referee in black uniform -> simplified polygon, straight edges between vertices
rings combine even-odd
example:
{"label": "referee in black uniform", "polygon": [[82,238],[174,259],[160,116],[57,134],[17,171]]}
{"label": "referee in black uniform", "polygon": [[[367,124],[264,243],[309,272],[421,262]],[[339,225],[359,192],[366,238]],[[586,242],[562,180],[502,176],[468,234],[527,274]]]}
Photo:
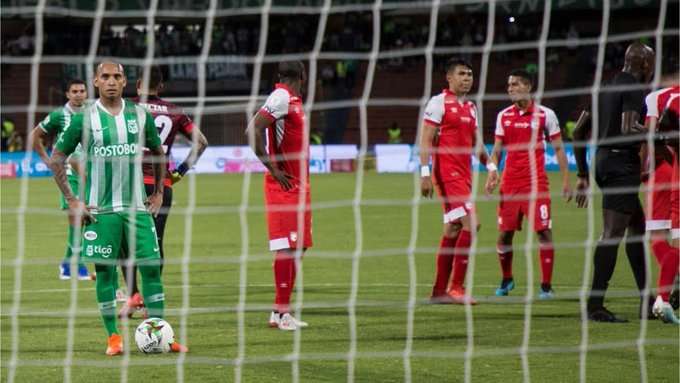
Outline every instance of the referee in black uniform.
{"label": "referee in black uniform", "polygon": [[[604,307],[604,296],[615,267],[619,244],[625,235],[625,250],[642,299],[646,281],[645,251],[644,247],[645,217],[638,195],[641,178],[640,145],[645,139],[640,122],[644,103],[645,91],[640,87],[651,80],[654,66],[654,50],[641,43],[633,43],[626,50],[624,67],[600,92],[599,103],[597,149],[595,161],[595,180],[603,194],[602,206],[604,227],[594,254],[594,268],[593,279],[587,307],[589,320],[601,322],[628,322]],[[580,141],[581,145],[575,145],[575,153],[578,169],[577,194],[577,205],[584,208],[587,204],[587,191],[589,187],[589,178],[585,147],[591,128],[585,111],[578,122],[574,135],[575,141]]]}

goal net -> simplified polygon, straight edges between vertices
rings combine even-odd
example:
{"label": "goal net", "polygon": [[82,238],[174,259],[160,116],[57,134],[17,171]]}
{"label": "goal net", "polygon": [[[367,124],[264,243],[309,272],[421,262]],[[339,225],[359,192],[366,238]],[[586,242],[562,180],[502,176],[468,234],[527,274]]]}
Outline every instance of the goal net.
{"label": "goal net", "polygon": [[[655,49],[654,75],[644,92],[678,83],[678,0],[531,1],[527,0],[366,1],[361,0],[51,1],[2,0],[2,95],[3,141],[19,151],[2,153],[1,377],[7,381],[237,381],[523,381],[678,381],[678,329],[655,320],[638,320],[641,295],[625,261],[621,260],[607,290],[607,305],[631,319],[622,325],[589,322],[586,306],[592,280],[594,248],[602,231],[601,192],[591,171],[590,202],[585,210],[563,200],[556,153],[547,142],[545,160],[550,186],[555,263],[552,300],[539,301],[540,271],[538,235],[528,225],[541,212],[532,212],[514,239],[516,289],[501,298],[494,293],[502,278],[497,252],[499,194],[485,194],[486,169],[473,159],[472,196],[476,212],[465,287],[479,305],[429,305],[441,229],[441,200],[421,197],[418,150],[425,108],[431,97],[447,87],[445,62],[455,56],[471,62],[475,80],[468,98],[475,103],[478,127],[476,149],[492,150],[497,113],[512,104],[507,93],[508,73],[521,68],[536,78],[532,99],[556,111],[574,185],[576,178],[575,146],[596,147],[597,123],[588,143],[572,142],[574,126],[582,110],[591,110],[596,121],[603,86],[623,67],[626,46],[637,40]],[[125,97],[134,97],[138,74],[158,65],[166,78],[161,97],[183,107],[207,138],[211,146],[174,189],[164,242],[165,319],[173,326],[176,339],[191,350],[185,354],[144,355],[135,349],[134,332],[140,317],[117,321],[125,344],[123,357],[107,357],[94,283],[56,278],[67,227],[63,211],[57,209],[58,190],[36,152],[20,149],[20,142],[51,110],[64,104],[62,87],[73,77],[85,80],[90,99],[95,99],[94,70],[103,59],[122,63],[127,74]],[[296,254],[297,277],[290,311],[310,327],[290,333],[267,328],[274,291],[260,163],[248,147],[254,143],[245,128],[273,89],[279,62],[301,60],[307,70],[303,104],[311,147],[311,189],[314,247]],[[650,248],[646,257],[645,304],[655,296],[657,267]],[[191,152],[189,142],[176,142],[172,162],[178,164]],[[304,206],[294,206],[302,223]],[[538,172],[532,155],[531,178]],[[527,198],[538,198],[536,184]]]}

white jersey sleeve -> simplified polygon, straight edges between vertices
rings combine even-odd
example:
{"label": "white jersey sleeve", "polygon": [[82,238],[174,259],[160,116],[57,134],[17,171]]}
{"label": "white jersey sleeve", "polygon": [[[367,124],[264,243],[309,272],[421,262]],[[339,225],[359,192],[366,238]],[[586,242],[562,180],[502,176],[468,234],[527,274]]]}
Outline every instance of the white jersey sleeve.
{"label": "white jersey sleeve", "polygon": [[545,114],[545,128],[550,138],[560,134],[560,129],[559,122],[555,113],[552,109],[542,106],[541,107]]}
{"label": "white jersey sleeve", "polygon": [[502,116],[505,110],[503,110],[497,114],[496,124],[495,131],[495,136],[503,137],[505,134],[504,129],[502,125]]}
{"label": "white jersey sleeve", "polygon": [[658,101],[659,94],[667,89],[662,89],[649,93],[645,98],[646,110],[647,108],[646,118],[654,117],[655,118],[659,118]]}
{"label": "white jersey sleeve", "polygon": [[431,98],[428,103],[425,109],[423,120],[437,125],[441,124],[444,112],[444,93],[438,95]]}
{"label": "white jersey sleeve", "polygon": [[283,89],[277,89],[270,94],[265,103],[260,110],[262,112],[270,116],[275,120],[281,119],[287,115],[289,107],[290,97],[289,93]]}

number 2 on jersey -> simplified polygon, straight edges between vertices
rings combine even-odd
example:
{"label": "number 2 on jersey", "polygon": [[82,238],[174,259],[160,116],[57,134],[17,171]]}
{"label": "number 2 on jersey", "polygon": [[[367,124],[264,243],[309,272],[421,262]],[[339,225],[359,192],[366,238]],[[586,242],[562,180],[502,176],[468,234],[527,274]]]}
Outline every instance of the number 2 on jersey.
{"label": "number 2 on jersey", "polygon": [[162,144],[163,150],[166,154],[168,146],[165,142],[171,131],[173,126],[172,119],[167,116],[163,115],[158,115],[154,120],[155,125],[159,131],[160,140]]}

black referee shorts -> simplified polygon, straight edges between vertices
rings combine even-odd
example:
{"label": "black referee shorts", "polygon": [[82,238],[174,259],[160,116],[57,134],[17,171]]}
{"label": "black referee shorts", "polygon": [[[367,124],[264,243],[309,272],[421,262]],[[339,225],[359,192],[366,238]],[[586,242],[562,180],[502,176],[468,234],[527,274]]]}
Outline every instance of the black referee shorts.
{"label": "black referee shorts", "polygon": [[596,182],[603,194],[602,208],[626,214],[631,214],[642,209],[639,198],[639,189],[641,182],[640,177],[641,173],[640,162],[637,149],[626,149],[598,148],[596,155],[595,174],[595,178]]}

